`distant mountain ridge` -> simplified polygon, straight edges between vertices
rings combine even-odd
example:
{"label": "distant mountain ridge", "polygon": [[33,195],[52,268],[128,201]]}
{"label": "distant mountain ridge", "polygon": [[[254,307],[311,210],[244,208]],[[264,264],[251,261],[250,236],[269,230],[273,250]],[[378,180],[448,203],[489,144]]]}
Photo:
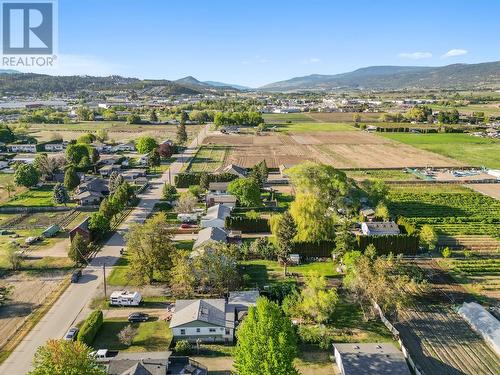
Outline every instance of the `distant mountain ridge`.
{"label": "distant mountain ridge", "polygon": [[393,66],[375,66],[358,69],[351,72],[332,75],[324,75],[314,74],[273,83],[257,88],[262,91],[296,91],[319,90],[352,89],[461,89],[488,88],[500,88],[500,62],[489,62],[476,64],[456,64],[439,67]]}
{"label": "distant mountain ridge", "polygon": [[185,85],[193,87],[198,87],[214,89],[218,89],[233,90],[233,89],[240,90],[247,90],[250,88],[239,85],[230,84],[214,81],[200,81],[192,76],[187,76],[185,77],[174,81],[174,82]]}

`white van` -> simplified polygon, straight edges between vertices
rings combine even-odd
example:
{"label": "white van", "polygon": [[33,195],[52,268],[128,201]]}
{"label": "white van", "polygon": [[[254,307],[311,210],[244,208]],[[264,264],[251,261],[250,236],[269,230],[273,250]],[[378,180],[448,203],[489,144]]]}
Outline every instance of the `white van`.
{"label": "white van", "polygon": [[142,300],[142,295],[138,292],[120,291],[116,291],[111,294],[110,299],[110,306],[138,306]]}

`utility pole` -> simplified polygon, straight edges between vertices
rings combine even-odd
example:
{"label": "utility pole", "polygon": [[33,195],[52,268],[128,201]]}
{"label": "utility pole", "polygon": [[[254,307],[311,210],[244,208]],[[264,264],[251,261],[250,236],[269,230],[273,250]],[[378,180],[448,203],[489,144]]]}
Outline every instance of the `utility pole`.
{"label": "utility pole", "polygon": [[105,264],[103,264],[103,274],[104,278],[103,276],[104,288],[104,297],[105,299],[107,298],[107,294],[106,277],[106,273]]}

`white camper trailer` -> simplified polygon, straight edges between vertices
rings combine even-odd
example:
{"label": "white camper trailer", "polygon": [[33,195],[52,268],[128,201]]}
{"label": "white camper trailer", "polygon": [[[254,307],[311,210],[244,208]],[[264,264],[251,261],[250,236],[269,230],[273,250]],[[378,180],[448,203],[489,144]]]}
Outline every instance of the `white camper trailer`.
{"label": "white camper trailer", "polygon": [[142,295],[138,292],[120,291],[116,291],[111,294],[110,299],[110,305],[115,306],[138,306],[142,300]]}

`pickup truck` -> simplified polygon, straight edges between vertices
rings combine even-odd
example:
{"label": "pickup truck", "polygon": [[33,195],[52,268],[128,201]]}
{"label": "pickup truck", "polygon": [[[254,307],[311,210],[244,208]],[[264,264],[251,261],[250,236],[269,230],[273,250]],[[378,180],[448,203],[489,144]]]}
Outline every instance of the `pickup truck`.
{"label": "pickup truck", "polygon": [[118,351],[117,350],[99,349],[99,350],[91,352],[90,355],[92,357],[99,361],[100,360],[104,360],[116,357],[118,355]]}

